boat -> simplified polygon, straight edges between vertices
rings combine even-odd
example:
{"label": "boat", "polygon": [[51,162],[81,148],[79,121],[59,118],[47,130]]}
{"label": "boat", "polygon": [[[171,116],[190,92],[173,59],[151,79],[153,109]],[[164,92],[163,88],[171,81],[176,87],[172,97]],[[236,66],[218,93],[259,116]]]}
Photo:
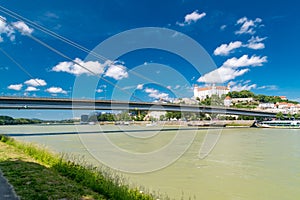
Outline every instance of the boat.
{"label": "boat", "polygon": [[300,120],[272,120],[268,121],[259,121],[255,123],[256,126],[260,128],[285,128],[300,129]]}

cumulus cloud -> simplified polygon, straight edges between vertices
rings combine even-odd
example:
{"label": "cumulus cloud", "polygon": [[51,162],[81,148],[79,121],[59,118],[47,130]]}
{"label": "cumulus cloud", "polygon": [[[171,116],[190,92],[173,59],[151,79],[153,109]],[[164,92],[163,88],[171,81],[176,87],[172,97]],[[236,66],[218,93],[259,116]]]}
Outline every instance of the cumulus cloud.
{"label": "cumulus cloud", "polygon": [[104,74],[104,76],[110,77],[116,79],[114,80],[119,80],[128,77],[127,68],[123,65],[119,63],[110,61],[108,59],[107,61],[103,63],[99,63],[98,61],[82,61],[81,59],[77,58],[72,62],[68,61],[62,62],[52,68],[52,71],[59,72],[64,72],[72,74],[76,76],[79,76],[83,74],[92,75],[100,75]]}
{"label": "cumulus cloud", "polygon": [[202,76],[197,80],[198,82],[211,83],[223,83],[234,79],[239,76],[241,76],[248,72],[250,70],[248,69],[243,69],[239,70],[222,66],[222,67],[219,68],[206,74]]}
{"label": "cumulus cloud", "polygon": [[278,90],[278,87],[275,85],[263,85],[265,86],[261,86],[256,89],[259,89],[272,90]]}
{"label": "cumulus cloud", "polygon": [[108,68],[105,73],[105,76],[113,78],[116,80],[120,80],[124,78],[127,78],[128,77],[127,68],[124,66],[120,64],[110,64]]}
{"label": "cumulus cloud", "polygon": [[45,80],[36,78],[37,79],[31,79],[24,82],[24,84],[35,87],[40,86],[46,86],[47,84]]}
{"label": "cumulus cloud", "polygon": [[251,83],[251,80],[245,80],[247,81],[241,80],[236,82],[230,81],[229,83],[231,87],[231,91],[234,91],[249,90],[255,89],[260,90],[276,90],[279,88],[275,85],[268,85],[260,86],[254,83]]}
{"label": "cumulus cloud", "polygon": [[28,86],[25,91],[30,92],[35,91],[39,91],[39,89],[37,89],[37,88],[32,86]]}
{"label": "cumulus cloud", "polygon": [[136,88],[136,89],[141,90],[142,90],[144,85],[142,84],[138,84]]}
{"label": "cumulus cloud", "polygon": [[257,36],[256,37],[252,36],[252,37],[249,41],[248,39],[248,44],[246,46],[251,49],[257,50],[260,49],[264,49],[265,47],[264,43],[261,42],[264,41],[266,38],[267,40],[267,37],[261,38]]}
{"label": "cumulus cloud", "polygon": [[13,85],[9,85],[8,88],[9,89],[19,91],[22,89],[23,85],[24,84],[11,84]]}
{"label": "cumulus cloud", "polygon": [[4,41],[3,36],[9,37],[8,38],[12,41],[16,40],[15,39],[15,35],[14,34],[15,32],[13,28],[6,23],[6,18],[2,16],[0,16],[0,42],[3,42]]}
{"label": "cumulus cloud", "polygon": [[59,87],[51,87],[45,90],[45,91],[52,94],[67,94],[67,91],[66,91]]}
{"label": "cumulus cloud", "polygon": [[243,17],[238,20],[236,24],[241,26],[239,30],[234,33],[237,34],[250,34],[252,35],[256,33],[256,32],[255,28],[259,26],[260,23],[261,25],[262,19],[258,18],[254,19],[256,20],[251,20],[246,17]]}
{"label": "cumulus cloud", "polygon": [[22,21],[19,21],[12,23],[15,28],[23,35],[30,35],[33,31],[33,29],[31,28],[26,24]]}
{"label": "cumulus cloud", "polygon": [[222,31],[226,29],[227,25],[223,25],[220,27],[220,31],[221,29]]}
{"label": "cumulus cloud", "polygon": [[15,30],[17,30],[23,35],[30,34],[34,31],[33,29],[28,27],[29,26],[22,21],[20,21],[14,22],[10,24],[6,22],[6,18],[2,16],[0,16],[0,42],[2,42],[4,41],[4,37],[2,36],[8,37],[10,41],[14,41],[16,36],[16,34]]}
{"label": "cumulus cloud", "polygon": [[193,22],[194,23],[206,16],[206,13],[205,12],[201,13],[198,13],[198,10],[195,11],[191,13],[186,15],[185,18],[184,22],[182,23],[177,22],[177,25],[182,26],[190,25]]}
{"label": "cumulus cloud", "polygon": [[265,56],[262,57],[258,56],[251,56],[250,59],[248,55],[243,55],[242,57],[238,58],[234,57],[225,61],[223,64],[224,67],[235,68],[250,66],[262,66],[263,64],[263,63],[267,62],[267,57]]}
{"label": "cumulus cloud", "polygon": [[180,88],[180,85],[177,85],[173,88],[176,90]]}
{"label": "cumulus cloud", "polygon": [[224,56],[228,55],[235,49],[242,47],[242,42],[240,41],[234,41],[236,42],[231,42],[228,44],[223,44],[218,47],[214,50],[214,55],[220,55]]}
{"label": "cumulus cloud", "polygon": [[148,93],[148,96],[156,99],[169,99],[169,94],[161,92],[158,91],[158,90],[151,88],[147,88],[146,87],[145,92]]}
{"label": "cumulus cloud", "polygon": [[97,61],[89,61],[85,62],[78,58],[77,58],[72,62],[68,61],[62,62],[52,68],[52,71],[59,72],[64,72],[72,74],[78,76],[83,74],[92,75],[99,75],[103,73],[104,72],[104,68],[108,63],[109,62],[104,62],[106,63],[102,64]]}
{"label": "cumulus cloud", "polygon": [[96,90],[97,93],[101,93],[105,90],[99,88],[99,89]]}
{"label": "cumulus cloud", "polygon": [[233,85],[231,88],[231,91],[237,91],[248,90],[255,89],[257,88],[257,84],[246,84],[238,83],[237,85]]}
{"label": "cumulus cloud", "polygon": [[[223,83],[234,79],[239,76],[241,76],[250,71],[250,69],[245,67],[250,67],[261,66],[264,64],[263,63],[267,62],[267,58],[265,55],[264,57],[256,56],[249,57],[248,55],[244,55],[239,58],[234,57],[229,59],[225,61],[221,67],[202,76],[197,80],[198,82],[211,83]],[[239,68],[243,68],[244,69],[239,69]]]}

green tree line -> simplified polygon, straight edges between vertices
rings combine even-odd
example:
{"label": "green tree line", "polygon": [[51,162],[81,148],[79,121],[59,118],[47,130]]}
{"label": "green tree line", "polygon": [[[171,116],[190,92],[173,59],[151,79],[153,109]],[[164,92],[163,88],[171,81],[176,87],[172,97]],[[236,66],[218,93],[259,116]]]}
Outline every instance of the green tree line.
{"label": "green tree line", "polygon": [[33,119],[19,118],[14,119],[13,117],[7,116],[0,116],[0,125],[11,125],[28,124],[34,124],[41,123],[42,121],[37,119]]}

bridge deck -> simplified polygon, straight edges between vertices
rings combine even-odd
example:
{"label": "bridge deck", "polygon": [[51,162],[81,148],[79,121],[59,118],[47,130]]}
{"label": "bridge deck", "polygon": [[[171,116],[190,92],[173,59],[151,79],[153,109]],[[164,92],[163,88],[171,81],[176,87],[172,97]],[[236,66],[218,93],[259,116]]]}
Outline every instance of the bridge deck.
{"label": "bridge deck", "polygon": [[57,110],[123,110],[160,111],[171,111],[192,112],[215,113],[221,114],[244,115],[252,116],[275,117],[276,113],[252,110],[232,108],[212,106],[191,105],[181,104],[160,103],[140,102],[127,102],[123,101],[103,100],[76,99],[50,98],[43,98],[21,97],[5,97],[1,96],[0,99],[0,109],[41,109],[50,110],[48,109]]}

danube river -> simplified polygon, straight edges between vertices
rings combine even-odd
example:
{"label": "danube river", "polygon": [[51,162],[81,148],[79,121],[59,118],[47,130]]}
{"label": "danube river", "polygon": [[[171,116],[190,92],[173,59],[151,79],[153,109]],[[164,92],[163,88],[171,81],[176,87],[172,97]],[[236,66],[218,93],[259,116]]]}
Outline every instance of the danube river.
{"label": "danube river", "polygon": [[[176,199],[197,199],[220,200],[264,200],[268,199],[277,200],[289,200],[300,199],[300,130],[244,128],[232,128],[208,130],[201,130],[191,129],[187,127],[177,130],[172,127],[119,126],[109,125],[102,126],[94,125],[82,125],[78,126],[64,125],[35,125],[33,126],[0,126],[0,133],[11,134],[16,139],[45,145],[55,151],[83,155],[90,162],[97,165],[100,161],[107,164],[111,167],[120,169],[131,173],[124,173],[131,185],[142,185],[149,189]],[[207,134],[221,134],[212,151],[203,160],[199,156],[199,150]],[[77,131],[82,132],[77,135]]]}

